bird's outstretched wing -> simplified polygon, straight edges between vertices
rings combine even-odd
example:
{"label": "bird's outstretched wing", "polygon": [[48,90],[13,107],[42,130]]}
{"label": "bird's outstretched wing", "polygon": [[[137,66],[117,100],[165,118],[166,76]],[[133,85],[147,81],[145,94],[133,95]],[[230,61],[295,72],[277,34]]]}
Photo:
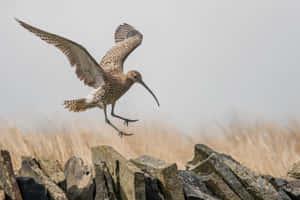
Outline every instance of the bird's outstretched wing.
{"label": "bird's outstretched wing", "polygon": [[67,57],[71,65],[76,67],[75,71],[79,79],[83,81],[87,85],[96,88],[100,87],[105,81],[106,74],[100,66],[95,60],[83,46],[72,41],[62,37],[42,30],[29,25],[24,22],[20,20],[16,19],[17,22],[26,29],[33,33],[39,37],[43,40],[50,44],[52,44],[62,51]]}
{"label": "bird's outstretched wing", "polygon": [[133,27],[130,25],[125,23],[123,24],[118,26],[118,27],[115,32],[115,46],[110,49],[102,59],[100,63],[100,66],[104,68],[105,71],[113,73],[122,73],[123,71],[123,64],[128,55],[136,48],[141,44],[143,37],[143,35]]}

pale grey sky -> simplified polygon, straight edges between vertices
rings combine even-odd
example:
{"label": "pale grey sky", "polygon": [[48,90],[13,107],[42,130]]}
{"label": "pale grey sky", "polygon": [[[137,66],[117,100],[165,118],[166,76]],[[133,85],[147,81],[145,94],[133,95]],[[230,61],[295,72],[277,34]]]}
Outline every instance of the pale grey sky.
{"label": "pale grey sky", "polygon": [[1,27],[0,48],[1,52],[0,85],[1,100],[0,117],[21,120],[25,115],[27,120],[33,116],[59,116],[66,119],[76,117],[99,117],[99,122],[104,120],[103,112],[97,109],[84,113],[69,113],[61,104],[64,100],[86,96],[91,89],[78,80],[64,55],[54,47],[47,44],[18,25],[12,18],[17,17],[30,24],[53,33],[66,37],[83,45],[96,60],[100,61],[105,52],[113,45],[113,34],[116,27],[123,22],[131,24],[141,31],[144,36],[143,42],[125,62],[125,71],[135,69],[141,72],[145,81],[153,90],[161,102],[161,107],[157,108],[154,100],[146,90],[137,84],[118,103],[116,109],[122,115],[143,120],[164,119],[181,127],[197,127],[198,123],[214,120],[222,120],[229,116],[231,112],[279,120],[291,117],[300,118],[300,21],[300,1],[293,0],[285,1],[264,0],[234,1],[189,1],[159,0],[143,1],[139,0],[101,1],[65,1],[61,0],[43,1],[20,1],[3,0],[0,7],[0,23]]}

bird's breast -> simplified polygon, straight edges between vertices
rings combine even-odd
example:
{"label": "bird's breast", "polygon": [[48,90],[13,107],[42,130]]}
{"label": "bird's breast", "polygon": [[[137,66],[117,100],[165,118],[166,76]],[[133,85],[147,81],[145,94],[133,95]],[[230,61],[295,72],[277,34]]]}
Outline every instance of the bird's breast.
{"label": "bird's breast", "polygon": [[129,87],[126,87],[126,85],[119,83],[107,83],[97,90],[95,94],[95,99],[98,103],[99,101],[105,104],[111,104],[116,101],[128,91]]}

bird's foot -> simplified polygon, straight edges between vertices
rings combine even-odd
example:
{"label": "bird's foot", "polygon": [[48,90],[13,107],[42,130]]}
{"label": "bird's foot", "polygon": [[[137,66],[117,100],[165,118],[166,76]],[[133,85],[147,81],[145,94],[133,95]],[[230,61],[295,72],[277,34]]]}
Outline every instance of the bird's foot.
{"label": "bird's foot", "polygon": [[138,120],[124,119],[124,125],[128,126],[130,121],[131,124],[133,122],[137,122]]}
{"label": "bird's foot", "polygon": [[135,134],[130,133],[126,133],[122,131],[119,131],[119,135],[120,137],[127,136],[131,136]]}

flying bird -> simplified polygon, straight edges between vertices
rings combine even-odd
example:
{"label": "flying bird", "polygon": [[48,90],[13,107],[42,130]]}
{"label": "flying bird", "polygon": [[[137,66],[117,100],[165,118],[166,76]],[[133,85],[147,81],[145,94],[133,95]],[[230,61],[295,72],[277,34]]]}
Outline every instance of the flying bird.
{"label": "flying bird", "polygon": [[55,46],[65,54],[70,62],[71,66],[75,67],[75,71],[79,79],[86,85],[94,88],[87,96],[87,97],[74,100],[68,100],[64,101],[64,105],[69,111],[80,112],[96,107],[103,109],[106,123],[116,130],[120,136],[129,136],[133,134],[123,132],[107,118],[107,106],[111,104],[111,116],[118,118],[124,121],[124,124],[128,126],[129,123],[138,121],[138,120],[129,119],[115,114],[114,110],[117,100],[127,92],[134,83],[138,83],[145,87],[152,95],[159,107],[159,102],[157,98],[143,80],[140,72],[134,70],[124,73],[124,62],[130,53],[142,43],[143,35],[131,25],[125,23],[118,26],[114,34],[115,44],[111,49],[109,49],[99,64],[96,61],[83,46],[75,42],[61,36],[47,32],[32,26],[18,19],[16,20],[20,25],[46,42]]}

